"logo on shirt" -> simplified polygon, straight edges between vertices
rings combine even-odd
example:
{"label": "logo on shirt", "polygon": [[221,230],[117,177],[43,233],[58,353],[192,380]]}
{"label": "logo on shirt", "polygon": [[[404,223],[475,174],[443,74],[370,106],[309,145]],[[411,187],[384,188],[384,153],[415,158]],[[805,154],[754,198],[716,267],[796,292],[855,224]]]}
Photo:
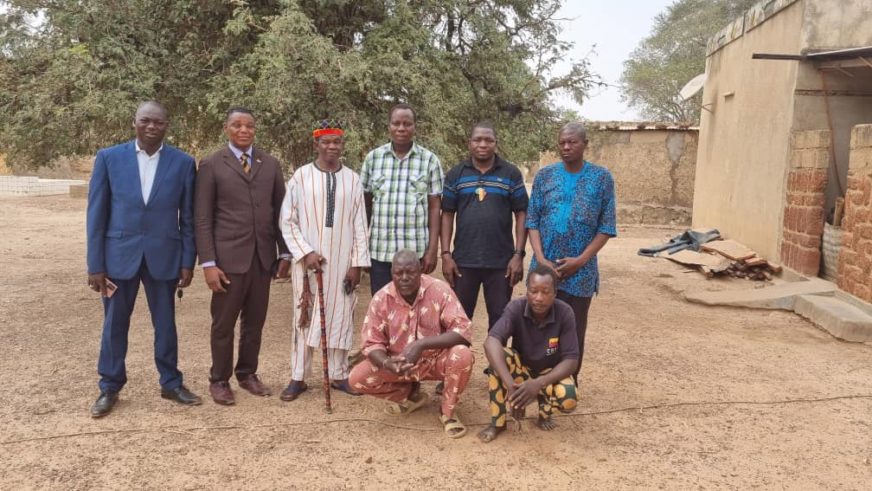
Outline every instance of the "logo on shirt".
{"label": "logo on shirt", "polygon": [[548,346],[546,350],[546,356],[548,356],[552,355],[557,352],[557,351],[559,347],[559,338],[549,338],[548,342]]}

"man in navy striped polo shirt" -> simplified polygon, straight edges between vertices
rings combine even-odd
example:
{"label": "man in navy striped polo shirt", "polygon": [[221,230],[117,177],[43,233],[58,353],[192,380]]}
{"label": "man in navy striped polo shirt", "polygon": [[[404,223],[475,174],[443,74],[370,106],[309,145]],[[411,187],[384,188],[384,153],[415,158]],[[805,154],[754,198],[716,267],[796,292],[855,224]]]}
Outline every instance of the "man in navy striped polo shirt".
{"label": "man in navy striped polo shirt", "polygon": [[[489,319],[489,330],[499,318],[511,297],[513,288],[522,278],[526,239],[525,221],[528,197],[520,169],[496,154],[497,136],[494,127],[488,122],[480,122],[473,126],[469,141],[470,158],[458,164],[447,173],[443,189],[441,227],[442,267],[444,277],[454,289],[468,317],[472,319],[480,288],[484,287],[484,296]],[[454,234],[454,250],[450,248]],[[514,214],[514,238],[512,231]]]}

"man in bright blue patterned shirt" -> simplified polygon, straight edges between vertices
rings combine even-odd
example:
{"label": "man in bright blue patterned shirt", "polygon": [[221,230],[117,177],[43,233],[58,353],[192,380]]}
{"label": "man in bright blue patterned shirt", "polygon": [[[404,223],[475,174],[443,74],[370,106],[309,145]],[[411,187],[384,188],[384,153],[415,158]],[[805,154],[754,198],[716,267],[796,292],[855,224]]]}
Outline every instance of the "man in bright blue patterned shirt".
{"label": "man in bright blue patterned shirt", "polygon": [[557,297],[572,306],[577,326],[580,358],[576,374],[576,385],[582,361],[588,312],[592,296],[598,292],[599,278],[596,255],[609,239],[617,235],[614,184],[611,174],[606,168],[584,161],[583,154],[588,142],[585,129],[581,123],[574,122],[564,125],[558,136],[558,147],[562,161],[541,169],[535,177],[527,214],[526,225],[534,256],[530,265],[531,271],[539,263],[555,269],[561,279]]}
{"label": "man in bright blue patterned shirt", "polygon": [[421,260],[423,273],[428,274],[436,268],[440,229],[440,215],[443,174],[440,161],[435,154],[415,142],[416,118],[414,110],[407,104],[396,104],[389,113],[389,130],[391,142],[373,150],[365,157],[360,175],[363,186],[367,212],[371,224],[370,247],[371,262],[370,281],[373,295],[391,281],[391,261],[395,253],[405,248],[415,252]]}

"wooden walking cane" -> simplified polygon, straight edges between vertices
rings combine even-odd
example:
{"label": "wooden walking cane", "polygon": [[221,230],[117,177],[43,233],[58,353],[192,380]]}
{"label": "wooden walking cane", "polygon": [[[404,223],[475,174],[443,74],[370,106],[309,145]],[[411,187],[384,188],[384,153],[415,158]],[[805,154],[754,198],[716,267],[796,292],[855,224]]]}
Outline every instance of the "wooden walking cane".
{"label": "wooden walking cane", "polygon": [[316,273],[316,277],[318,289],[319,306],[320,310],[321,332],[322,361],[323,371],[323,385],[325,396],[326,410],[328,414],[332,413],[332,409],[330,393],[330,381],[328,369],[328,353],[325,305],[323,290],[323,273],[319,269]]}

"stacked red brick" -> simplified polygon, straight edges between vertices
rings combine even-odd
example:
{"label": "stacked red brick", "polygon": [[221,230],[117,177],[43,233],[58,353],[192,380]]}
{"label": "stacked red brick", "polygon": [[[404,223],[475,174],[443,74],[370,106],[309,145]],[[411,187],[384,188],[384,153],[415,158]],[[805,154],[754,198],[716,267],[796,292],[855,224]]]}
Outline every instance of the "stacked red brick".
{"label": "stacked red brick", "polygon": [[827,171],[830,161],[830,132],[826,130],[793,132],[790,168],[788,175],[786,199],[783,221],[783,233],[781,249],[781,259],[783,264],[803,274],[814,276],[818,275],[821,259],[821,240],[824,224],[825,189],[827,181]]}
{"label": "stacked red brick", "polygon": [[843,232],[841,249],[839,259],[839,288],[865,301],[872,302],[872,125],[858,125],[853,128],[851,142],[848,178],[848,188],[845,198],[845,213],[842,225]]}

